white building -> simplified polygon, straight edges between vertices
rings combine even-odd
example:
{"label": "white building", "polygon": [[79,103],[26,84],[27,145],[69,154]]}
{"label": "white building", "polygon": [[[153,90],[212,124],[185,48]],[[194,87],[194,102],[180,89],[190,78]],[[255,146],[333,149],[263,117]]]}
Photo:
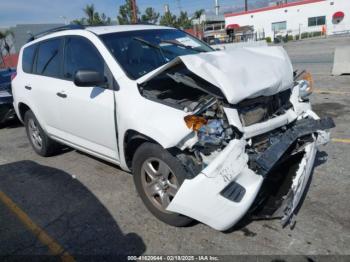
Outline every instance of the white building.
{"label": "white building", "polygon": [[302,0],[304,1],[285,3],[288,1],[281,1],[273,6],[270,6],[245,12],[233,13],[225,15],[225,23],[227,29],[231,28],[233,29],[244,26],[253,26],[257,34],[273,38],[278,35],[285,35],[302,36],[307,33],[318,34],[322,32],[328,35],[350,33],[350,0]]}

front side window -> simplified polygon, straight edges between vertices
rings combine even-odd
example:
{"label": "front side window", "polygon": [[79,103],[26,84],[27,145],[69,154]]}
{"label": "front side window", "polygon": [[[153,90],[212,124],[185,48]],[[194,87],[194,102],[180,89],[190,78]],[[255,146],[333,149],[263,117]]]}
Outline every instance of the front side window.
{"label": "front side window", "polygon": [[66,39],[65,50],[65,55],[63,71],[64,78],[71,80],[73,80],[75,75],[78,70],[90,70],[99,72],[104,74],[104,62],[101,56],[93,45],[90,41],[84,38],[80,37],[70,37]]}
{"label": "front side window", "polygon": [[314,26],[318,26],[325,25],[326,23],[326,17],[324,16],[320,16],[318,17],[312,17],[308,18],[308,26],[310,27]]}
{"label": "front side window", "polygon": [[286,30],[287,29],[287,25],[286,21],[281,21],[283,22],[278,22],[272,23],[272,31],[275,32],[283,30]]}
{"label": "front side window", "polygon": [[28,73],[32,73],[34,60],[35,54],[36,49],[37,45],[32,45],[27,47],[23,50],[22,61],[22,68],[24,72]]}
{"label": "front side window", "polygon": [[154,30],[144,30],[121,32],[102,35],[100,37],[115,58],[130,78],[136,79],[161,66],[167,63],[171,60],[179,56],[191,54],[195,54],[201,52],[205,52],[214,51],[209,46],[182,31],[174,29],[158,29]]}
{"label": "front side window", "polygon": [[62,38],[56,38],[40,43],[39,46],[35,73],[38,74],[46,76],[55,77],[60,77],[61,60],[62,56],[61,48]]}

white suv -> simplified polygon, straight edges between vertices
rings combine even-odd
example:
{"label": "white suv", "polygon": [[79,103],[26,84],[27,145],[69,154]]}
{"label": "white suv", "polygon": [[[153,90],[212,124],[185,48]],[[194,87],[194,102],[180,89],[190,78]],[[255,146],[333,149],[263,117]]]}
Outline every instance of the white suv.
{"label": "white suv", "polygon": [[332,119],[320,119],[311,109],[308,98],[312,88],[310,75],[293,76],[293,69],[285,51],[278,47],[242,48],[223,51],[216,51],[204,43],[180,30],[166,27],[143,25],[92,27],[69,26],[50,31],[35,37],[21,49],[16,76],[12,82],[15,108],[17,115],[25,125],[30,143],[39,155],[48,156],[54,154],[59,144],[64,144],[121,166],[125,171],[132,171],[136,188],[145,205],[159,219],[171,225],[182,226],[189,224],[194,218],[218,230],[225,230],[231,227],[245,215],[268,218],[281,217],[284,225],[292,220],[296,208],[309,180],[318,145],[327,142],[329,133],[323,130],[334,127]]}

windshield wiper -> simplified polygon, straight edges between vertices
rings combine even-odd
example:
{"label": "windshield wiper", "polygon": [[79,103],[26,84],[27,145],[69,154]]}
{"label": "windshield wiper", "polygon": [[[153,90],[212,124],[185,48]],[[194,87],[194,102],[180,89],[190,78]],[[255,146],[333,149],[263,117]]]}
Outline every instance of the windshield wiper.
{"label": "windshield wiper", "polygon": [[186,49],[192,50],[198,52],[206,52],[203,50],[199,50],[194,47],[185,45],[174,40],[161,40],[161,43],[166,43],[174,45],[185,48]]}
{"label": "windshield wiper", "polygon": [[166,59],[168,58],[164,55],[164,51],[165,52],[172,54],[176,54],[175,53],[169,50],[165,50],[160,46],[152,43],[148,41],[138,37],[135,37],[132,39],[140,42],[146,45],[155,49],[158,49],[163,57],[166,61],[169,61],[169,59]]}

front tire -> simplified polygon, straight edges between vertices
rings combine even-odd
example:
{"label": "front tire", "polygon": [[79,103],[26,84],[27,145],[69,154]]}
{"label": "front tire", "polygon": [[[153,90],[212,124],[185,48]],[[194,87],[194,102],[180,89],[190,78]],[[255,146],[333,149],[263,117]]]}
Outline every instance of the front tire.
{"label": "front tire", "polygon": [[194,220],[190,218],[176,213],[171,212],[166,209],[174,197],[186,177],[186,172],[180,161],[160,146],[156,144],[146,142],[138,148],[133,158],[132,166],[134,182],[137,190],[141,198],[145,205],[152,214],[160,220],[170,225],[179,227],[188,225]]}
{"label": "front tire", "polygon": [[28,139],[33,148],[36,153],[42,156],[46,157],[54,155],[57,150],[58,146],[57,142],[54,141],[48,137],[40,125],[38,121],[35,116],[31,110],[28,110],[25,114],[24,118],[24,122]]}

